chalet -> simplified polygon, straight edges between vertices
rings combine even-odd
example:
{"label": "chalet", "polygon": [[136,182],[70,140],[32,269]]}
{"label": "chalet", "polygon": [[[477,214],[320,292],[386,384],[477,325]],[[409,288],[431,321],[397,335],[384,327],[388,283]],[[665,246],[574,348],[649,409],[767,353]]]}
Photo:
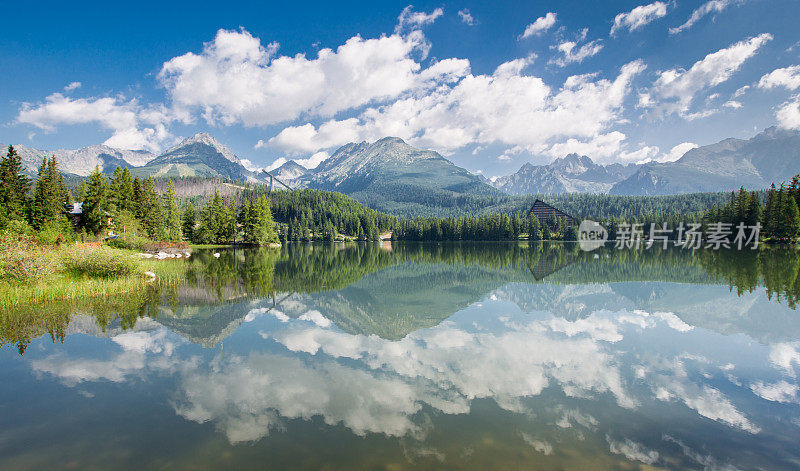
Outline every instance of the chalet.
{"label": "chalet", "polygon": [[575,224],[575,219],[571,216],[554,207],[549,205],[542,201],[537,199],[528,212],[528,215],[533,215],[537,217],[540,224],[544,225],[546,223],[553,217],[558,218],[563,218],[569,226]]}

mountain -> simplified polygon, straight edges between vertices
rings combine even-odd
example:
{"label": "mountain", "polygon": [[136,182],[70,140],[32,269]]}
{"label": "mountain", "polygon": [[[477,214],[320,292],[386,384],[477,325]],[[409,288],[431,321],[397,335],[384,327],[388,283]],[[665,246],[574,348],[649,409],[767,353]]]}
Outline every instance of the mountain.
{"label": "mountain", "polygon": [[239,159],[233,152],[207,133],[198,133],[176,145],[143,166],[132,170],[132,174],[145,177],[152,176],[156,178],[179,177],[202,177],[221,178],[239,181],[262,181],[255,174],[244,167]]}
{"label": "mountain", "polygon": [[[116,167],[131,168],[144,165],[153,159],[155,155],[147,151],[139,150],[122,150],[103,145],[94,145],[73,150],[63,149],[49,151],[36,149],[23,145],[15,145],[16,152],[21,156],[23,165],[27,173],[32,176],[36,175],[44,157],[55,156],[63,172],[80,176],[87,176],[98,166],[106,173],[112,172]],[[4,155],[8,146],[0,143],[0,148]]]}
{"label": "mountain", "polygon": [[301,177],[307,174],[309,170],[292,160],[289,160],[276,169],[271,171],[273,175],[286,184],[292,187],[297,186]]}
{"label": "mountain", "polygon": [[436,152],[414,148],[399,138],[387,137],[372,143],[363,142],[347,144],[338,149],[334,154],[301,178],[304,185],[311,188],[341,192],[374,209],[404,215],[436,212],[439,208],[449,208],[464,203],[458,199],[471,195],[501,195],[498,191],[467,170],[457,166]]}
{"label": "mountain", "polygon": [[517,172],[511,175],[498,178],[491,185],[508,194],[514,195],[537,194],[548,194],[574,192],[597,193],[608,193],[615,183],[619,182],[632,175],[637,170],[635,165],[624,166],[620,164],[615,164],[604,166],[595,163],[588,157],[573,153],[558,159],[547,165],[536,166],[529,163],[524,164]]}
{"label": "mountain", "polygon": [[748,189],[764,189],[775,183],[789,180],[800,171],[800,131],[787,130],[771,127],[748,140],[736,139],[726,139],[715,144],[696,148],[686,152],[678,161],[667,163],[650,163],[640,167],[636,173],[615,185],[609,193],[623,195],[658,195],[735,190],[742,186]]}

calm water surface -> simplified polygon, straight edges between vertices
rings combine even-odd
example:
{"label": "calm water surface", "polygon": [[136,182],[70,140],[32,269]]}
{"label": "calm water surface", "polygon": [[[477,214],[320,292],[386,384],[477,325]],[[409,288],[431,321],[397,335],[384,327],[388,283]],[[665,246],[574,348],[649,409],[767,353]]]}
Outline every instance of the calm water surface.
{"label": "calm water surface", "polygon": [[771,249],[758,252],[614,251],[582,252],[572,245],[427,245],[291,246],[281,250],[226,250],[218,258],[201,251],[188,261],[166,261],[185,271],[185,283],[106,300],[35,306],[0,328],[0,469],[679,469],[800,469],[800,318],[795,306],[800,296],[800,257],[794,249]]}

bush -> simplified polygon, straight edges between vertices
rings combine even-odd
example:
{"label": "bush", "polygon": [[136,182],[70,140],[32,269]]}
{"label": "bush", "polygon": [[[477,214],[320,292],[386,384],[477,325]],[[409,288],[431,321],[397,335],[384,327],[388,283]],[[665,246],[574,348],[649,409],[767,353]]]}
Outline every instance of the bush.
{"label": "bush", "polygon": [[70,222],[64,216],[58,220],[47,222],[34,236],[37,242],[41,245],[50,245],[59,244],[67,242],[74,242],[76,239],[76,235]]}
{"label": "bush", "polygon": [[151,242],[147,238],[134,235],[129,235],[127,236],[121,236],[116,239],[112,239],[107,242],[107,246],[123,249],[141,251],[145,251],[147,245]]}
{"label": "bush", "polygon": [[105,247],[79,247],[74,250],[71,250],[65,254],[64,267],[70,272],[74,274],[105,278],[125,276],[132,274],[139,270],[140,264],[126,255]]}
{"label": "bush", "polygon": [[59,262],[52,249],[48,248],[37,247],[34,241],[27,238],[2,236],[0,240],[0,278],[4,281],[19,283],[38,281],[54,274],[60,267]]}
{"label": "bush", "polygon": [[8,220],[4,229],[4,233],[9,236],[29,236],[34,234],[34,230],[26,221],[20,220]]}

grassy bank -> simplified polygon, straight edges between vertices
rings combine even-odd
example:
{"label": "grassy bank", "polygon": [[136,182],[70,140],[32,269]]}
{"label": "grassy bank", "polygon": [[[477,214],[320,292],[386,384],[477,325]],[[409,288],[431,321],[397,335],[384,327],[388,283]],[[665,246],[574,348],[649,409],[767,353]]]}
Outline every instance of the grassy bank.
{"label": "grassy bank", "polygon": [[0,310],[8,312],[20,307],[44,302],[67,301],[84,298],[117,296],[142,291],[150,284],[151,276],[144,274],[149,271],[157,275],[153,283],[160,285],[182,280],[185,264],[178,260],[139,260],[132,257],[134,251],[104,246],[66,245],[59,247],[41,246],[30,240],[2,238],[0,242]]}

